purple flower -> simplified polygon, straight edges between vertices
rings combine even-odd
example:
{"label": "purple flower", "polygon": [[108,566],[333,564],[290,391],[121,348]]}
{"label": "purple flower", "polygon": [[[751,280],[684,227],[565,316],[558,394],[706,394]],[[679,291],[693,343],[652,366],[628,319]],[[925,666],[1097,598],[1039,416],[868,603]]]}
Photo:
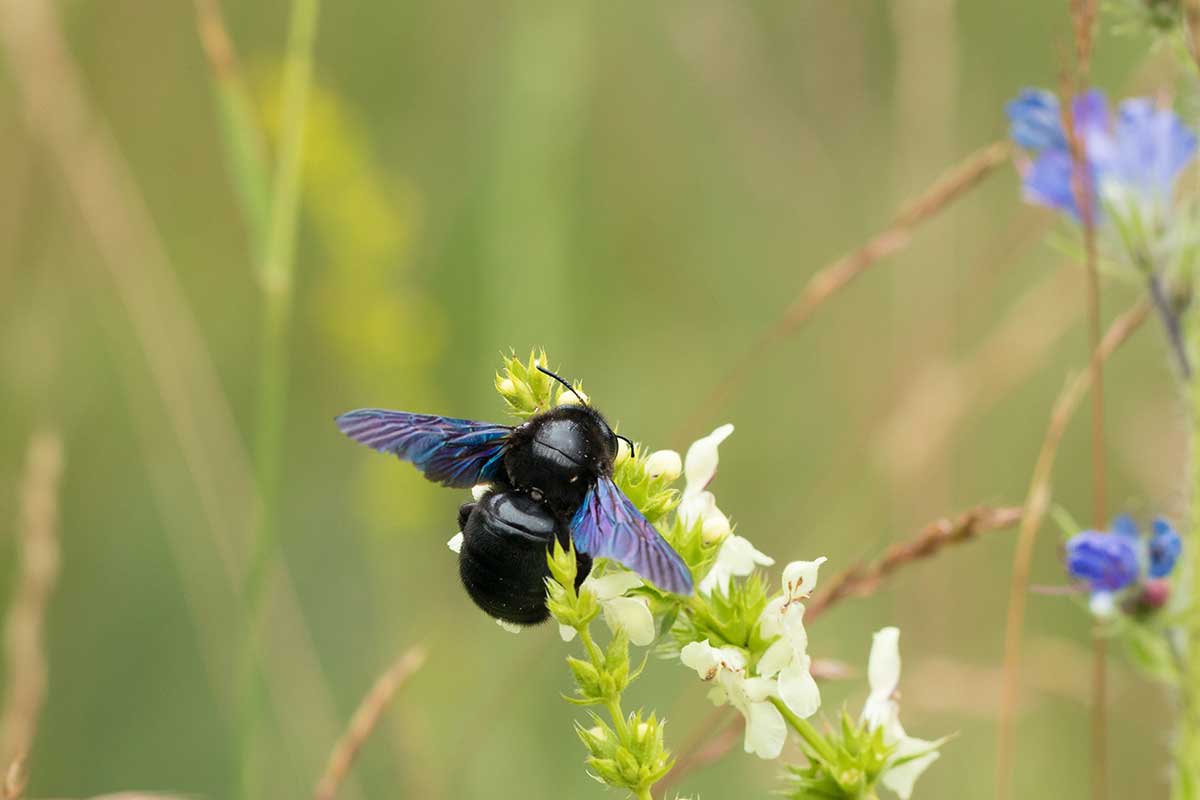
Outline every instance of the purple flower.
{"label": "purple flower", "polygon": [[1160,517],[1154,520],[1153,529],[1148,545],[1148,560],[1147,571],[1150,578],[1157,579],[1166,577],[1173,569],[1182,549],[1182,540],[1171,524],[1165,519]]}
{"label": "purple flower", "polygon": [[1095,531],[1084,531],[1072,537],[1066,545],[1068,572],[1076,579],[1087,581],[1093,593],[1112,593],[1128,587],[1138,580],[1140,567],[1136,542],[1128,537]]}
{"label": "purple flower", "polygon": [[[1154,211],[1167,205],[1179,174],[1195,155],[1197,139],[1171,110],[1158,108],[1147,98],[1128,99],[1121,104],[1114,124],[1105,96],[1093,89],[1075,98],[1073,108],[1077,134],[1082,138],[1091,180],[1093,213],[1098,221],[1101,198],[1127,197],[1136,205]],[[1052,94],[1043,90],[1027,89],[1006,106],[1013,141],[1035,154],[1034,161],[1023,170],[1023,192],[1028,201],[1067,212],[1076,221],[1082,219],[1071,184],[1076,169],[1060,119],[1059,102]]]}

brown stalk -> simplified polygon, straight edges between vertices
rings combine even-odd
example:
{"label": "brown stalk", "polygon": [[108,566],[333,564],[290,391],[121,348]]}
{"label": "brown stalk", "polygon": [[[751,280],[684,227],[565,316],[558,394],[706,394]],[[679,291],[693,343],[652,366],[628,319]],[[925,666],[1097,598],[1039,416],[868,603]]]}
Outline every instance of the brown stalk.
{"label": "brown stalk", "polygon": [[[211,356],[132,173],[102,119],[94,111],[84,91],[84,80],[66,42],[55,3],[0,0],[0,47],[26,125],[58,171],[135,332],[166,420],[201,508],[201,516],[230,585],[241,585],[246,553],[243,546],[257,499],[250,461]],[[303,724],[284,725],[290,744],[302,748],[298,760],[314,762],[338,727],[335,711],[286,565],[276,565],[271,576],[271,625],[264,627],[265,651],[287,659],[288,670],[276,670],[267,685],[276,707],[294,718],[305,714]],[[211,585],[211,579],[197,575],[190,557],[200,544],[179,534],[177,525],[167,524],[168,539],[189,587]],[[165,447],[162,443],[145,444],[154,437],[141,435],[144,447]],[[214,690],[221,691],[224,684],[213,676]],[[197,617],[197,628],[207,629],[207,621]],[[161,495],[160,482],[151,485]],[[141,423],[140,436],[150,423]],[[171,504],[160,497],[164,509]]]}
{"label": "brown stalk", "polygon": [[1200,70],[1200,0],[1182,0],[1182,12],[1185,31],[1185,39],[1190,55]]}
{"label": "brown stalk", "polygon": [[425,662],[427,653],[423,646],[418,645],[411,648],[398,658],[389,669],[378,678],[355,712],[345,733],[332,750],[324,771],[314,791],[314,800],[332,800],[348,774],[359,752],[371,735],[388,704],[397,692]]}
{"label": "brown stalk", "polygon": [[921,194],[902,208],[888,227],[871,237],[866,243],[823,267],[809,279],[800,293],[774,324],[767,329],[717,384],[675,434],[676,439],[687,438],[726,401],[732,391],[771,347],[803,325],[820,306],[876,263],[907,248],[917,227],[940,213],[1008,160],[1011,152],[1010,143],[1002,140],[991,144],[972,154],[938,179]]}
{"label": "brown stalk", "polygon": [[33,743],[47,684],[47,667],[44,630],[49,601],[57,579],[59,564],[58,517],[58,493],[63,464],[63,447],[61,437],[55,431],[34,434],[29,444],[20,494],[19,563],[14,594],[5,625],[5,673],[7,686],[0,726],[0,761],[5,771],[3,800],[15,800],[22,796],[26,782],[26,759]]}
{"label": "brown stalk", "polygon": [[967,542],[985,533],[1008,529],[1020,522],[1022,514],[1021,507],[996,507],[980,506],[966,512],[955,518],[943,518],[930,523],[917,535],[887,548],[882,556],[872,562],[855,564],[841,573],[823,589],[814,594],[805,607],[805,622],[810,623],[825,612],[833,605],[849,597],[864,597],[875,593],[886,579],[899,569],[910,563],[935,556],[946,547]]}
{"label": "brown stalk", "polygon": [[[1075,92],[1064,93],[1069,99],[1064,108],[1066,130],[1073,163],[1071,188],[1082,219],[1085,256],[1091,384],[1092,523],[1095,530],[1105,530],[1107,518],[1107,478],[1105,445],[1103,364],[1099,354],[1101,337],[1099,273],[1096,243],[1094,191],[1085,140],[1077,131],[1073,107],[1074,93],[1086,90],[1092,55],[1096,10],[1095,0],[1070,0],[1070,5],[1076,51]],[[1107,714],[1106,643],[1101,636],[1093,636],[1093,655],[1091,715],[1092,800],[1104,800],[1107,795]]]}
{"label": "brown stalk", "polygon": [[[1094,372],[1089,369],[1070,380],[1055,402],[1046,434],[1040,449],[1025,502],[1013,565],[1005,638],[1004,675],[1001,699],[996,785],[998,798],[1007,798],[1010,786],[1020,641],[1030,569],[1036,535],[1050,502],[1052,472],[1059,445],[1070,421],[1084,395],[1091,388]],[[1096,352],[1100,361],[1109,358],[1147,318],[1150,308],[1147,302],[1142,301],[1113,321]]]}

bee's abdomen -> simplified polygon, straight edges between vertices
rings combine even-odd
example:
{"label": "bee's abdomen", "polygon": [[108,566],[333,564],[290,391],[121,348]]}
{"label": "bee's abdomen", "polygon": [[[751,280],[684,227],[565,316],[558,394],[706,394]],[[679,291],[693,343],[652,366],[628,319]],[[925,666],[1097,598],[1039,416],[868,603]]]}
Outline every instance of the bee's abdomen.
{"label": "bee's abdomen", "polygon": [[[545,605],[545,580],[549,575],[547,553],[556,537],[565,543],[567,534],[548,507],[526,495],[513,492],[498,492],[486,496],[472,507],[463,526],[463,543],[460,554],[460,577],[471,599],[489,615],[515,624],[530,625],[545,621],[549,615]],[[581,582],[587,571],[584,567],[576,582]]]}

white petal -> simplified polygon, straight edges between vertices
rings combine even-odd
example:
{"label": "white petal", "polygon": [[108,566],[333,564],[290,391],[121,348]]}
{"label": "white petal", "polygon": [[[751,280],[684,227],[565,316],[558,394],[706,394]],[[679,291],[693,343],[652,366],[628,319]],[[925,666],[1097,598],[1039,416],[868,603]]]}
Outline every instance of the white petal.
{"label": "white petal", "polygon": [[729,701],[727,695],[722,687],[718,686],[714,686],[706,695],[712,704],[716,706],[720,706],[725,704]]}
{"label": "white petal", "polygon": [[715,497],[711,492],[699,491],[690,495],[685,494],[677,507],[677,514],[685,527],[691,528],[697,521],[704,520],[716,509],[715,502]]}
{"label": "white petal", "polygon": [[792,602],[785,605],[779,617],[780,625],[784,636],[796,653],[801,654],[807,653],[808,637],[803,622],[805,610],[804,605],[798,602]]}
{"label": "white petal", "polygon": [[654,641],[656,634],[654,620],[645,598],[616,597],[602,604],[605,620],[611,630],[624,629],[631,644],[644,647]]}
{"label": "white petal", "polygon": [[875,633],[869,657],[868,672],[868,681],[872,693],[890,697],[896,690],[900,682],[901,664],[898,643],[900,632],[897,627],[886,627]]}
{"label": "white petal", "polygon": [[786,640],[781,638],[772,643],[764,653],[758,662],[757,671],[760,676],[771,678],[791,663],[794,657],[794,651]]}
{"label": "white petal", "polygon": [[807,597],[816,587],[819,568],[827,559],[823,556],[813,561],[792,561],[784,568],[783,577],[783,590],[788,599],[801,599]]}
{"label": "white petal", "polygon": [[799,717],[806,718],[815,713],[820,707],[821,701],[819,689],[809,670],[809,658],[803,657],[796,660],[779,674],[778,684],[780,698]]}
{"label": "white petal", "polygon": [[447,545],[450,550],[456,554],[460,553],[464,537],[462,532],[458,532],[447,541]]}
{"label": "white petal", "polygon": [[559,634],[563,642],[571,642],[576,638],[577,632],[575,628],[565,625],[559,624]]}
{"label": "white petal", "polygon": [[700,585],[700,591],[705,594],[709,594],[719,586],[723,592],[727,592],[730,579],[735,576],[743,577],[752,573],[757,565],[768,566],[774,563],[773,559],[756,550],[750,541],[741,536],[728,536],[721,545],[714,564]]}
{"label": "white petal", "polygon": [[914,783],[920,776],[941,755],[935,750],[939,743],[906,737],[897,747],[892,759],[909,756],[928,751],[926,755],[896,767],[887,768],[881,777],[882,783],[904,800],[908,800],[912,796]]}
{"label": "white petal", "polygon": [[600,601],[605,601],[620,597],[630,590],[643,585],[643,581],[635,573],[623,570],[610,573],[602,577],[588,580],[587,585]]}
{"label": "white petal", "polygon": [[472,496],[475,501],[479,501],[491,490],[492,486],[490,483],[481,483],[472,487]]}
{"label": "white petal", "polygon": [[1089,601],[1089,608],[1092,614],[1099,619],[1103,620],[1110,619],[1116,614],[1117,608],[1114,594],[1110,592],[1099,591],[1092,594]]}
{"label": "white petal", "polygon": [[743,711],[746,721],[744,748],[747,753],[753,753],[762,759],[776,759],[782,751],[787,735],[787,728],[781,712],[770,702],[750,703]]}
{"label": "white petal", "polygon": [[682,472],[682,463],[680,455],[674,450],[659,450],[650,454],[645,463],[645,471],[652,478],[664,477],[672,481],[678,478]]}
{"label": "white petal", "polygon": [[509,633],[518,634],[522,632],[523,628],[521,626],[499,619],[494,620],[498,626]]}
{"label": "white petal", "polygon": [[718,446],[735,430],[730,423],[719,427],[710,434],[694,442],[688,449],[683,466],[687,482],[684,492],[685,497],[696,494],[703,490],[714,477],[718,464]]}
{"label": "white petal", "polygon": [[785,597],[777,596],[768,601],[759,620],[761,636],[768,639],[782,634],[783,630],[780,615],[786,601]]}
{"label": "white petal", "polygon": [[890,744],[896,739],[894,731],[899,724],[898,713],[898,704],[891,698],[891,692],[886,693],[872,692],[863,706],[862,719],[872,731],[882,727],[885,731],[885,741]]}
{"label": "white petal", "polygon": [[707,639],[701,642],[691,642],[682,649],[680,657],[683,664],[695,670],[701,679],[708,681],[716,677],[721,670],[732,671],[745,671],[745,655],[737,648],[714,648]]}
{"label": "white petal", "polygon": [[745,698],[746,702],[755,703],[764,702],[777,694],[777,682],[762,677],[746,678],[735,676],[737,683],[737,688]]}

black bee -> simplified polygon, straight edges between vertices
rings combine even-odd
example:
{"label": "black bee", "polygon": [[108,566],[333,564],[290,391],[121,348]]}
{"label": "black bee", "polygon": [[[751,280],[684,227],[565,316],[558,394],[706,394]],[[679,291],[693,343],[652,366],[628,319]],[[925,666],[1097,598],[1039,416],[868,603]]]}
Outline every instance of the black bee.
{"label": "black bee", "polygon": [[[597,409],[584,405],[562,405],[537,414],[515,427],[445,417],[375,409],[361,409],[341,415],[336,421],[342,433],[379,451],[391,453],[417,466],[429,479],[450,487],[465,488],[486,482],[491,488],[478,502],[464,505],[458,515],[463,538],[460,554],[460,576],[469,595],[488,615],[517,624],[533,624],[546,620],[544,580],[549,574],[545,554],[555,540],[566,547],[569,538],[574,541],[579,567],[577,584],[587,575],[593,558],[610,558],[635,571],[665,590],[690,595],[693,584],[687,565],[611,480],[619,439]],[[541,371],[575,391],[565,380],[540,367]]]}

